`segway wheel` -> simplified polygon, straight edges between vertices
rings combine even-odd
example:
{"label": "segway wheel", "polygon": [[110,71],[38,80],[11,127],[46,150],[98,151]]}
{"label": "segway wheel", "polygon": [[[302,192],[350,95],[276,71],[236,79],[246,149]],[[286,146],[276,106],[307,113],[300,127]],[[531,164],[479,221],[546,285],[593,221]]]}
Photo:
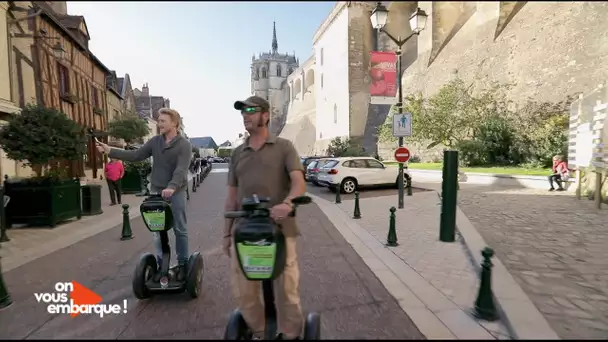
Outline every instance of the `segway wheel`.
{"label": "segway wheel", "polygon": [[144,253],[141,257],[136,267],[134,275],[132,284],[134,293],[136,297],[141,300],[149,298],[151,295],[151,293],[146,285],[146,282],[151,279],[156,273],[158,268],[156,258],[153,254],[149,253]]}
{"label": "segway wheel", "polygon": [[200,253],[196,252],[189,257],[188,264],[188,275],[186,283],[186,289],[191,298],[197,298],[199,295],[202,281],[203,271],[203,259]]}
{"label": "segway wheel", "polygon": [[252,340],[252,334],[249,330],[245,321],[242,315],[238,309],[235,309],[230,315],[229,320],[227,324],[224,336],[224,340]]}
{"label": "segway wheel", "polygon": [[304,333],[303,340],[321,340],[321,328],[320,315],[314,312],[310,312],[307,316],[304,329]]}

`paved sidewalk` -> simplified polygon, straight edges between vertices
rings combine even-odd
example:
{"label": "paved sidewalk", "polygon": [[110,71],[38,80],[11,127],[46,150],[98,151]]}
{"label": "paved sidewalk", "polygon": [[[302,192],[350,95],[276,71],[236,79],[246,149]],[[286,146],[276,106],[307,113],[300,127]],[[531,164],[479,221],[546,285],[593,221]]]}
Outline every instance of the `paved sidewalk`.
{"label": "paved sidewalk", "polygon": [[461,186],[459,206],[483,237],[495,250],[498,256],[535,305],[562,339],[608,339],[608,206],[604,205],[601,210],[595,209],[593,202],[586,199],[577,200],[573,194],[559,193],[550,193],[545,190],[495,187]]}
{"label": "paved sidewalk", "polygon": [[[2,257],[2,270],[6,272],[53,252],[71,245],[101,232],[114,228],[115,234],[120,239],[123,219],[122,214],[123,210],[121,205],[110,206],[110,199],[106,182],[88,182],[88,184],[102,184],[101,194],[102,214],[91,216],[84,216],[79,220],[74,219],[58,224],[55,228],[45,227],[20,227],[16,226],[6,231],[11,241],[0,243],[0,257]],[[130,205],[129,218],[133,219],[140,216],[139,206],[145,197],[138,197],[132,194],[122,196],[122,203]],[[192,176],[188,178],[191,185]]]}
{"label": "paved sidewalk", "polygon": [[[201,297],[189,301],[187,294],[159,296],[143,301],[134,299],[131,285],[134,268],[142,253],[153,251],[152,238],[140,219],[132,220],[132,227],[135,238],[127,241],[120,241],[113,230],[105,231],[3,274],[14,304],[0,312],[0,338],[23,339],[59,338],[70,339],[140,339],[144,338],[187,339],[221,339],[230,313],[234,308],[229,282],[229,259],[221,253],[224,202],[226,198],[226,173],[214,173],[209,176],[188,203],[189,248],[191,252],[201,251],[205,263]],[[300,288],[304,312],[316,311],[321,314],[323,339],[424,339],[421,334],[399,305],[320,210],[315,203],[299,208],[297,220],[303,232],[299,240],[299,252],[301,279]],[[104,303],[113,304],[127,302],[127,313],[101,318],[84,314],[74,318],[65,315],[48,315],[45,306],[36,302],[32,294],[51,291],[54,283],[73,279],[101,296]]]}
{"label": "paved sidewalk", "polygon": [[328,216],[343,224],[334,223],[345,237],[361,255],[367,264],[399,302],[401,306],[428,339],[510,339],[509,333],[502,322],[479,322],[469,314],[476,298],[479,282],[476,271],[458,235],[456,243],[443,243],[438,240],[439,215],[440,211],[438,196],[435,192],[421,192],[412,197],[405,197],[405,208],[396,212],[398,247],[385,247],[389,224],[389,207],[396,205],[396,196],[389,196],[360,199],[362,218],[358,220],[351,219],[354,207],[354,200],[346,200],[339,205],[324,201],[322,207]]}

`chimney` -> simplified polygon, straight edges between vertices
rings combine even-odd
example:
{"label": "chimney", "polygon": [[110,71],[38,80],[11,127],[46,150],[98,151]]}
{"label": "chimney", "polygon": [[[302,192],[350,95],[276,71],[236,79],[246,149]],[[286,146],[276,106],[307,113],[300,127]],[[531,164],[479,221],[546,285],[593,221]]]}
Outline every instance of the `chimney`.
{"label": "chimney", "polygon": [[146,82],[142,87],[142,96],[147,97],[149,97],[149,90],[148,85]]}

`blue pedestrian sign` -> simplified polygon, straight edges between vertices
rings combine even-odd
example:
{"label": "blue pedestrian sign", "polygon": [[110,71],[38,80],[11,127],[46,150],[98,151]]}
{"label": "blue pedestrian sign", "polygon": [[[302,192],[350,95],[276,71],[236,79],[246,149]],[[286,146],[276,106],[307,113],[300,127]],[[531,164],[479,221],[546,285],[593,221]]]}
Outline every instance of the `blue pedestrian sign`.
{"label": "blue pedestrian sign", "polygon": [[411,121],[412,117],[412,113],[404,113],[400,114],[396,112],[393,116],[393,121],[392,125],[393,131],[393,137],[408,137],[412,135],[412,123]]}

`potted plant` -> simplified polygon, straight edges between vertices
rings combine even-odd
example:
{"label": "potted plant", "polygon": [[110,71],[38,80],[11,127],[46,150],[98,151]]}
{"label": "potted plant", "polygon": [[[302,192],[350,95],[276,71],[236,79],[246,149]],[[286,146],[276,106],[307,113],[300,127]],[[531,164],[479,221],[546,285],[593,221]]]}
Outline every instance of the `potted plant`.
{"label": "potted plant", "polygon": [[79,178],[68,177],[68,166],[81,158],[85,152],[85,138],[82,132],[82,128],[63,113],[55,109],[32,105],[28,105],[18,114],[13,116],[8,120],[8,124],[0,129],[0,145],[10,159],[21,162],[26,167],[30,167],[34,173],[33,177],[22,179],[10,179],[5,182],[5,194],[11,198],[6,208],[6,223],[8,227],[16,223],[36,226],[43,225],[54,227],[59,222],[76,217],[81,218],[81,195]]}
{"label": "potted plant", "polygon": [[[139,141],[150,133],[147,123],[137,115],[132,113],[128,113],[108,123],[108,135],[118,139],[123,139],[128,146],[134,142]],[[145,189],[144,181],[151,171],[151,163],[149,158],[147,160],[139,162],[124,162],[125,169],[125,173],[121,181],[123,193],[128,194],[143,192]]]}

